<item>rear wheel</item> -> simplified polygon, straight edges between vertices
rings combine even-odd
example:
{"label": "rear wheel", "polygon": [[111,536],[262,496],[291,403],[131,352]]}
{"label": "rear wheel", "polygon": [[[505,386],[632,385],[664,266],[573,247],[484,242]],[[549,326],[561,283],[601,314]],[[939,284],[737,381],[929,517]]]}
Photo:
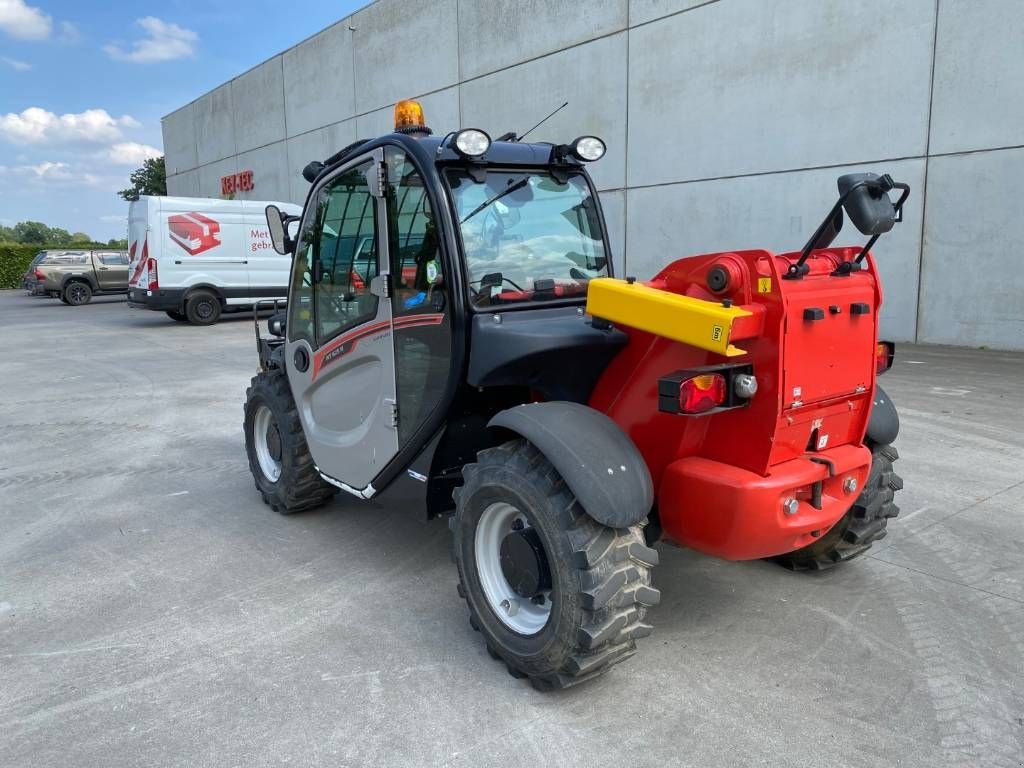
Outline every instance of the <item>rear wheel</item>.
{"label": "rear wheel", "polygon": [[205,290],[198,290],[189,295],[185,305],[185,314],[188,321],[195,325],[210,325],[215,323],[219,320],[221,313],[221,304],[219,299],[213,292]]}
{"label": "rear wheel", "polygon": [[600,524],[588,516],[553,466],[534,446],[521,439],[479,453],[477,463],[464,467],[465,484],[456,491],[456,511],[451,521],[454,537],[454,556],[459,570],[459,592],[469,607],[471,625],[483,634],[491,657],[503,661],[513,676],[526,677],[541,691],[567,687],[601,674],[636,653],[636,640],[651,633],[651,626],[644,621],[648,608],[657,604],[661,595],[651,584],[651,571],[658,561],[657,552],[645,545],[641,525],[616,530]]}
{"label": "rear wheel", "polygon": [[323,505],[335,495],[337,489],[324,481],[316,469],[306,441],[286,376],[281,370],[261,371],[253,378],[247,392],[244,423],[246,446],[250,469],[264,502],[280,513],[287,514],[307,510]]}
{"label": "rear wheel", "polygon": [[63,294],[59,294],[58,297],[63,304],[68,305],[71,303],[67,300]]}
{"label": "rear wheel", "polygon": [[895,446],[887,445],[871,445],[873,458],[870,472],[863,491],[846,515],[818,541],[793,552],[773,558],[779,563],[794,570],[823,570],[861,555],[874,543],[887,535],[887,522],[898,515],[900,509],[894,502],[895,492],[902,489],[903,481],[893,470],[893,462],[899,457]]}
{"label": "rear wheel", "polygon": [[166,310],[165,312],[167,316],[174,320],[178,322],[188,322],[188,317],[184,313],[174,310]]}
{"label": "rear wheel", "polygon": [[77,306],[86,304],[90,302],[93,294],[91,287],[86,283],[78,281],[68,282],[64,289],[62,296],[66,303],[73,306]]}

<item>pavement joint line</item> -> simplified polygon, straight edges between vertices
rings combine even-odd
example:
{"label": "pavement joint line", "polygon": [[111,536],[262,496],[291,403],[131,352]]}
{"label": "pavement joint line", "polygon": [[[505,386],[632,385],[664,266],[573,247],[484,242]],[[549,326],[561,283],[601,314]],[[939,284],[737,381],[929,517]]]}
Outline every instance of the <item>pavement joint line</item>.
{"label": "pavement joint line", "polygon": [[[1009,486],[991,494],[968,505],[915,531],[906,533],[906,538],[912,538],[940,524],[948,521],[955,517],[1007,492],[1024,485],[1024,479]],[[918,512],[910,514],[907,519]]]}
{"label": "pavement joint line", "polygon": [[1001,598],[1020,605],[1024,605],[1024,600],[1012,597],[968,584],[952,579],[942,577],[935,574],[905,565],[887,560],[879,556],[879,554],[873,554],[869,552],[866,556],[876,561],[898,568],[916,573],[932,579],[946,583],[953,584],[967,589],[985,594],[992,598]]}

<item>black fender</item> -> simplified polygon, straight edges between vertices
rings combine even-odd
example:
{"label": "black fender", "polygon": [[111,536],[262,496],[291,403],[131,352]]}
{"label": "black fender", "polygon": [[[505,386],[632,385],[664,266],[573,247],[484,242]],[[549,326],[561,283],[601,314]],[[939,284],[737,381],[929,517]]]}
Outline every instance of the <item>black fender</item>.
{"label": "black fender", "polygon": [[897,411],[892,401],[884,390],[876,384],[874,397],[865,439],[880,445],[885,445],[894,442],[899,432],[899,419]]}
{"label": "black fender", "polygon": [[615,528],[623,528],[641,522],[649,514],[654,500],[653,483],[644,459],[629,437],[605,414],[581,404],[561,401],[520,405],[498,413],[488,423],[489,427],[507,430],[528,440],[552,463],[589,516],[600,524]]}

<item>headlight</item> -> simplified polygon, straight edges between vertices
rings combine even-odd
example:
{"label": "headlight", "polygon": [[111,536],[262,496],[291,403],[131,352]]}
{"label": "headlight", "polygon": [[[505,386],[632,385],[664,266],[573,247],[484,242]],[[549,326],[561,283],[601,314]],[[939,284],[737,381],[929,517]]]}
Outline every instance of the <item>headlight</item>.
{"label": "headlight", "polygon": [[491,138],[484,132],[477,129],[465,129],[456,133],[454,140],[455,147],[460,154],[470,157],[479,157],[486,153],[491,144]]}
{"label": "headlight", "polygon": [[600,139],[593,136],[583,136],[575,140],[571,145],[573,154],[579,159],[583,161],[590,162],[598,160],[602,158],[606,151],[606,144]]}

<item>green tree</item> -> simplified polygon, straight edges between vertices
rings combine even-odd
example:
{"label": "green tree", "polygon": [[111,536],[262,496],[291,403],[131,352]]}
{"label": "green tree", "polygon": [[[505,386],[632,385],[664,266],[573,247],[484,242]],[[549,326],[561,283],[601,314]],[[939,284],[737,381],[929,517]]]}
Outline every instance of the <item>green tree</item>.
{"label": "green tree", "polygon": [[136,200],[141,195],[166,195],[166,174],[164,156],[145,160],[143,166],[132,172],[130,176],[131,188],[119,191],[118,195],[127,201]]}
{"label": "green tree", "polygon": [[57,227],[49,228],[49,236],[45,242],[52,245],[65,246],[70,245],[73,241],[71,233],[65,229]]}
{"label": "green tree", "polygon": [[41,222],[30,221],[26,221],[15,224],[13,231],[16,242],[28,244],[37,244],[39,245],[50,244],[51,228]]}
{"label": "green tree", "polygon": [[76,232],[71,234],[71,243],[75,244],[80,243],[88,243],[92,242],[92,238],[87,234],[83,232]]}
{"label": "green tree", "polygon": [[127,239],[120,239],[112,238],[108,241],[107,246],[113,248],[127,249],[128,245]]}
{"label": "green tree", "polygon": [[13,228],[0,225],[0,243],[5,242],[17,242]]}

